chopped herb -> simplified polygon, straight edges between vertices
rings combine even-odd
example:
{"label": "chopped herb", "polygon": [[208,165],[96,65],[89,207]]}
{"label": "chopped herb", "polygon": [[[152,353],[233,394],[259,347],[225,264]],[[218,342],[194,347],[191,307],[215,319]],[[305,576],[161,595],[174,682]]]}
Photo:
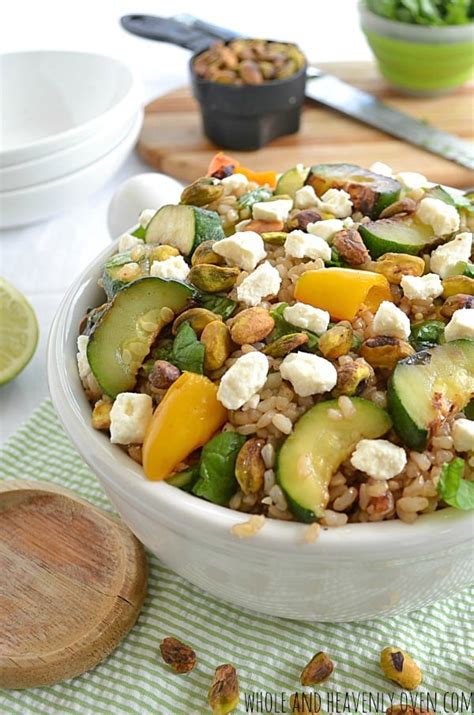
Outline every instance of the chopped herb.
{"label": "chopped herb", "polygon": [[281,303],[278,307],[271,311],[270,314],[273,318],[275,322],[275,327],[270,337],[270,341],[272,342],[285,335],[292,334],[296,332],[305,332],[308,336],[308,342],[300,349],[312,352],[317,350],[319,342],[318,336],[314,333],[308,330],[304,330],[288,322],[283,316],[284,310],[288,307],[288,303]]}
{"label": "chopped herb", "polygon": [[194,494],[216,504],[226,505],[238,486],[235,476],[235,465],[238,454],[247,438],[234,432],[222,432],[211,439],[202,450],[201,456],[199,478],[192,488]]}
{"label": "chopped herb", "polygon": [[142,226],[141,225],[134,231],[133,231],[131,235],[132,235],[143,240],[145,239],[146,229]]}
{"label": "chopped herb", "polygon": [[179,327],[173,345],[173,356],[171,362],[179,368],[180,370],[203,374],[205,351],[205,346],[199,341],[195,332],[188,322],[184,322]]}
{"label": "chopped herb", "polygon": [[463,479],[465,463],[463,459],[456,458],[451,462],[443,465],[437,488],[439,496],[449,505],[461,510],[469,510],[474,509],[474,482]]}
{"label": "chopped herb", "polygon": [[434,320],[427,320],[413,326],[410,334],[409,341],[412,346],[415,350],[420,351],[444,343],[444,333],[445,325],[443,322]]}
{"label": "chopped herb", "polygon": [[179,488],[184,491],[191,491],[199,476],[200,469],[199,464],[197,464],[185,470],[175,474],[167,480],[167,483]]}
{"label": "chopped herb", "polygon": [[198,297],[199,303],[205,308],[217,314],[221,315],[224,320],[226,320],[232,316],[237,307],[237,303],[224,295],[218,294],[209,294],[201,293]]}

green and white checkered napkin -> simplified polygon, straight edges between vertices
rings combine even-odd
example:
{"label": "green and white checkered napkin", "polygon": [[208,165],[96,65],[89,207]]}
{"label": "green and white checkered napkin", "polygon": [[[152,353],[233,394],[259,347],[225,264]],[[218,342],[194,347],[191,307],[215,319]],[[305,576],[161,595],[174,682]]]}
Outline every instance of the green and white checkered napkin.
{"label": "green and white checkered napkin", "polygon": [[[386,681],[381,675],[378,659],[381,649],[390,644],[398,645],[412,654],[424,672],[423,686],[416,692],[438,697],[436,712],[471,712],[467,703],[472,684],[470,640],[474,592],[466,590],[454,597],[410,614],[366,623],[328,624],[301,623],[256,615],[221,602],[192,586],[166,568],[154,557],[149,555],[150,574],[148,595],[137,624],[113,654],[93,670],[73,680],[52,686],[24,691],[0,691],[0,715],[40,713],[76,713],[190,715],[208,714],[207,691],[216,665],[231,661],[237,668],[241,689],[240,708],[234,712],[288,712],[288,696],[298,689],[299,676],[303,666],[316,651],[325,650],[335,662],[335,673],[320,691],[323,712],[365,713],[384,712],[390,704],[389,694],[395,694],[395,704],[408,695]],[[51,404],[47,402],[38,408],[21,430],[8,441],[0,457],[0,478],[41,479],[64,485],[104,509],[113,510],[98,482],[72,446],[59,423]],[[161,638],[172,634],[194,648],[199,659],[196,667],[189,675],[176,675],[160,660],[159,645]],[[249,705],[253,695],[254,709]]]}

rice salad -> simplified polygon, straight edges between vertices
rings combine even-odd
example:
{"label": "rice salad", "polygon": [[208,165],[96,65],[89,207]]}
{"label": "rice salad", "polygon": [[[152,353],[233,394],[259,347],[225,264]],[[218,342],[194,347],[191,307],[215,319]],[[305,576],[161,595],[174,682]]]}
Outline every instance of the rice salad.
{"label": "rice salad", "polygon": [[262,527],[265,517],[310,523],[307,541],[316,539],[320,528],[396,519],[412,524],[419,516],[447,506],[474,508],[474,277],[472,237],[474,206],[471,195],[434,184],[418,173],[396,173],[380,162],[367,169],[347,164],[298,165],[282,173],[254,172],[221,153],[212,160],[208,173],[183,190],[180,204],[142,212],[138,229],[119,238],[117,251],[105,263],[100,281],[105,301],[83,317],[78,340],[78,369],[92,407],[92,424],[143,466],[146,479],[163,480],[202,499],[249,514],[249,520],[235,531],[237,536],[250,536]]}

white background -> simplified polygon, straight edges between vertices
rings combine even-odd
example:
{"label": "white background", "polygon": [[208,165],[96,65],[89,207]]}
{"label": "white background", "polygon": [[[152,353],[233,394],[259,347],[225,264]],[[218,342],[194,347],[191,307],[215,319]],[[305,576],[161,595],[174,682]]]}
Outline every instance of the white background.
{"label": "white background", "polygon": [[[3,2],[0,23],[0,47],[2,52],[33,49],[66,49],[98,52],[112,55],[132,65],[143,81],[145,102],[186,82],[188,53],[182,49],[137,38],[123,31],[119,24],[120,15],[136,13],[163,15],[190,13],[219,25],[230,27],[243,34],[296,41],[312,61],[367,60],[371,55],[358,25],[356,0],[309,0],[290,3],[279,0],[275,3],[241,0],[236,3],[203,0],[199,3],[187,1],[127,2],[123,0],[39,0],[11,0]],[[106,224],[107,205],[116,187],[127,177],[148,169],[135,155],[131,155],[116,177],[97,194],[73,210],[61,213],[49,221],[22,229],[0,231],[0,273],[27,295],[37,314],[42,335],[34,358],[20,376],[0,389],[0,441],[16,430],[48,393],[46,374],[46,344],[50,324],[62,296],[74,277],[109,240]]]}

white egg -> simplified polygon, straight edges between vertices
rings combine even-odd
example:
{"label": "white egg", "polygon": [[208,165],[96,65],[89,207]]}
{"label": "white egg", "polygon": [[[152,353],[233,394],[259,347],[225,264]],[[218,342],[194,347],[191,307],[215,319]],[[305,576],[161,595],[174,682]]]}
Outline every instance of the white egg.
{"label": "white egg", "polygon": [[166,204],[178,203],[183,187],[178,181],[164,174],[158,173],[144,173],[133,176],[120,185],[114,194],[109,205],[107,220],[109,232],[114,239],[138,223],[139,215],[145,209],[157,209]]}

